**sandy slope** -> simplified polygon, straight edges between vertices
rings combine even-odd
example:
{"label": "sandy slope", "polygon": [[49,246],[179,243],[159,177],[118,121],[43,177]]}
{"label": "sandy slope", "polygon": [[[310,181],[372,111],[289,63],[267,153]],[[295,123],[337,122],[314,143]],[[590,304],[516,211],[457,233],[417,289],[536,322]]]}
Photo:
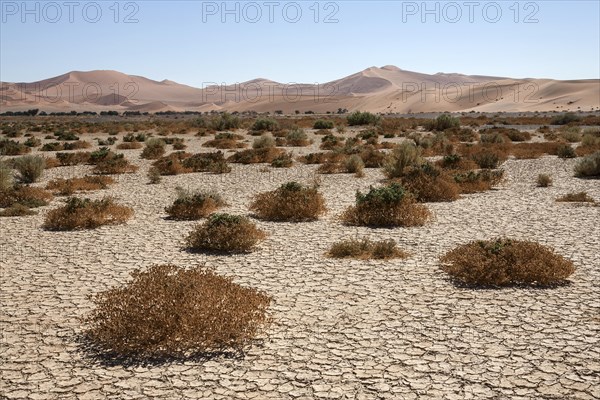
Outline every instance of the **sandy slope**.
{"label": "sandy slope", "polygon": [[29,83],[2,83],[0,102],[2,111],[38,108],[47,111],[117,110],[146,111],[209,111],[213,110],[273,112],[278,109],[290,114],[296,111],[334,112],[339,108],[377,112],[429,112],[474,110],[483,112],[508,111],[512,112],[581,110],[588,111],[600,108],[600,80],[561,81],[544,79],[517,79],[471,75],[439,73],[432,75],[403,70],[394,66],[385,66],[381,68],[373,67],[331,82],[311,84],[274,82],[266,79],[256,79],[246,82],[225,84],[208,82],[199,89],[167,80],[155,81],[140,76],[128,75],[115,71],[72,72],[42,81]]}

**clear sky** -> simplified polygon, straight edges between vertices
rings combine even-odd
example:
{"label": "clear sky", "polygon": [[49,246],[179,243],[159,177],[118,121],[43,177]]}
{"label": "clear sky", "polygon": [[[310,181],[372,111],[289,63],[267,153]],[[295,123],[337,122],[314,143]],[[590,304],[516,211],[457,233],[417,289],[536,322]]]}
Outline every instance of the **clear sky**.
{"label": "clear sky", "polygon": [[112,69],[157,80],[168,79],[200,88],[204,82],[233,83],[261,77],[283,82],[323,83],[374,66],[395,65],[403,69],[427,73],[452,72],[521,78],[587,79],[600,77],[600,1],[459,1],[455,2],[365,1],[258,1],[254,2],[188,1],[135,1],[131,2],[87,1],[26,2],[0,0],[1,21],[0,42],[0,80],[12,82],[29,82],[59,75],[72,70]]}

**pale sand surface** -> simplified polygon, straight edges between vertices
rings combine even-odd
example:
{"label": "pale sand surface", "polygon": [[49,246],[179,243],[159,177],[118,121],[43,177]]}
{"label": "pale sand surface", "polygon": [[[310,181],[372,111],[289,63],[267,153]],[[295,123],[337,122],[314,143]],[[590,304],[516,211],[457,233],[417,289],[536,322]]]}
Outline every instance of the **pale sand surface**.
{"label": "pale sand surface", "polygon": [[[330,211],[318,222],[294,224],[257,221],[270,235],[253,254],[230,256],[191,254],[181,250],[182,239],[196,222],[165,221],[163,208],[173,202],[176,186],[217,189],[231,205],[222,211],[246,214],[252,195],[291,180],[310,181],[317,166],[296,165],[291,169],[260,172],[261,166],[234,165],[232,174],[216,175],[201,173],[164,177],[160,185],[146,185],[149,161],[139,159],[140,150],[128,150],[127,157],[142,168],[135,174],[117,176],[118,184],[88,196],[95,198],[110,195],[135,209],[135,217],[125,225],[78,232],[46,232],[40,226],[47,211],[60,205],[59,197],[36,216],[0,219],[0,320],[2,336],[0,351],[0,397],[21,399],[106,398],[300,399],[323,398],[373,399],[600,399],[600,208],[557,203],[553,199],[568,192],[584,190],[600,201],[599,181],[576,179],[571,175],[575,161],[546,157],[536,160],[509,160],[503,165],[508,180],[495,191],[465,196],[456,202],[428,204],[437,220],[420,228],[372,229],[342,226],[335,218],[354,201],[355,190],[378,184],[382,176],[379,170],[367,170],[366,178],[358,179],[351,175],[323,175],[321,188]],[[270,310],[275,321],[266,334],[242,359],[218,358],[203,362],[190,361],[154,366],[106,366],[91,361],[78,349],[77,340],[83,328],[78,319],[93,307],[87,296],[128,281],[130,271],[157,263],[173,263],[184,266],[206,263],[241,284],[260,288],[275,298]],[[513,288],[498,290],[473,290],[454,287],[439,269],[437,258],[446,251],[469,240],[493,238],[502,235],[538,241],[550,246],[575,262],[577,269],[569,286],[540,290]],[[358,235],[378,239],[393,239],[413,256],[405,260],[381,261],[332,260],[322,255],[334,241]],[[47,170],[40,185],[53,178],[82,176],[91,169],[88,165]],[[542,189],[534,186],[538,173],[551,173],[555,186]],[[199,146],[200,139],[189,136],[189,152],[211,151]]]}

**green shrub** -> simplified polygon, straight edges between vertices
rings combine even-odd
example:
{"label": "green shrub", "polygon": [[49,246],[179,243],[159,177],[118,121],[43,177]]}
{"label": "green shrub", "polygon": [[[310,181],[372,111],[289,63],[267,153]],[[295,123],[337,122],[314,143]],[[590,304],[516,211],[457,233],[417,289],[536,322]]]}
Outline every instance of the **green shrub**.
{"label": "green shrub", "polygon": [[32,147],[39,147],[42,143],[40,139],[32,136],[33,137],[29,137],[24,143],[25,146]]}
{"label": "green shrub", "polygon": [[566,144],[558,148],[557,154],[559,158],[564,159],[571,158],[575,158],[576,154],[574,148],[570,145]]}
{"label": "green shrub", "polygon": [[407,141],[403,141],[400,145],[393,149],[391,153],[384,162],[383,167],[383,173],[389,179],[401,177],[407,167],[415,166],[421,164],[423,161],[421,157],[421,152],[419,148],[413,144]]}
{"label": "green shrub", "polygon": [[266,233],[256,227],[255,223],[243,216],[217,213],[209,216],[207,221],[195,227],[186,239],[186,245],[189,250],[194,251],[211,251],[231,253],[242,253],[252,251],[258,242],[266,237]]}
{"label": "green shrub", "polygon": [[154,265],[145,271],[135,270],[132,274],[133,280],[125,286],[101,292],[93,298],[95,308],[84,320],[87,326],[85,336],[96,350],[112,357],[138,360],[177,357],[183,358],[225,351],[242,352],[268,325],[271,319],[265,314],[272,298],[255,289],[243,287],[233,282],[231,278],[223,277],[204,267],[182,268],[172,265]]}
{"label": "green shrub", "polygon": [[460,128],[460,121],[458,117],[453,117],[449,114],[441,114],[436,119],[428,121],[424,124],[425,129],[427,130],[443,131],[447,129],[456,128]]}
{"label": "green shrub", "polygon": [[252,145],[253,149],[257,149],[270,148],[275,147],[275,140],[272,135],[267,134],[263,134],[260,138],[255,139]]}
{"label": "green shrub", "polygon": [[271,131],[271,132],[275,131],[279,129],[279,124],[276,120],[268,118],[258,118],[254,123],[251,128],[252,130],[257,131]]}
{"label": "green shrub", "polygon": [[223,113],[217,117],[212,120],[210,124],[211,128],[217,131],[234,130],[240,128],[241,122],[239,118],[228,113]]}
{"label": "green shrub", "polygon": [[273,221],[284,221],[291,222],[314,221],[326,211],[324,198],[315,188],[307,187],[292,181],[282,185],[276,190],[258,194],[250,206],[250,210],[256,213],[258,218]]}
{"label": "green shrub", "polygon": [[164,209],[171,219],[180,220],[197,220],[207,216],[219,208],[225,206],[225,202],[218,193],[204,191],[190,192],[179,187],[176,188],[178,197],[171,206]]}
{"label": "green shrub", "polygon": [[457,283],[472,286],[508,286],[513,285],[546,286],[562,283],[576,270],[572,262],[557,254],[550,248],[534,242],[501,238],[488,241],[474,241],[458,247],[441,256],[442,270],[450,275]]}
{"label": "green shrub", "polygon": [[155,167],[151,167],[148,171],[147,176],[149,180],[149,184],[156,184],[160,183],[162,179],[161,174],[159,169]]}
{"label": "green shrub", "polygon": [[140,156],[141,158],[148,159],[157,159],[164,155],[165,151],[165,143],[163,140],[150,138],[146,142],[145,146]]}
{"label": "green shrub", "polygon": [[320,119],[314,122],[313,129],[333,129],[334,127],[334,122],[329,120],[326,120]]}
{"label": "green shrub", "polygon": [[271,166],[275,168],[288,168],[292,166],[293,164],[293,159],[292,154],[288,153],[285,153],[280,155],[273,159],[272,163],[271,161]]}
{"label": "green shrub", "polygon": [[27,155],[18,158],[14,160],[14,166],[18,173],[18,178],[20,182],[25,183],[32,183],[37,181],[41,176],[45,168],[45,159],[40,156],[36,156]]}
{"label": "green shrub", "polygon": [[31,148],[27,146],[16,141],[5,139],[0,139],[0,155],[6,155],[11,156],[18,155],[22,155],[30,152]]}
{"label": "green shrub", "polygon": [[374,125],[380,121],[380,117],[369,112],[363,112],[357,111],[347,116],[347,121],[349,126],[368,125]]}
{"label": "green shrub", "polygon": [[552,119],[551,122],[552,125],[565,125],[574,122],[579,122],[581,118],[574,113],[569,112],[564,114],[563,114]]}
{"label": "green shrub", "polygon": [[350,173],[354,173],[358,177],[364,177],[364,169],[365,165],[362,159],[359,155],[352,155],[344,160],[344,166],[345,172]]}
{"label": "green shrub", "polygon": [[583,158],[575,167],[575,176],[582,178],[596,177],[600,177],[600,151],[597,152]]}
{"label": "green shrub", "polygon": [[297,127],[293,127],[286,135],[286,145],[291,146],[300,147],[309,145],[310,141],[308,140],[308,136],[303,129]]}
{"label": "green shrub", "polygon": [[385,187],[375,188],[371,187],[369,192],[364,194],[359,191],[356,194],[356,205],[348,208],[341,216],[342,221],[349,225],[355,225],[379,227],[410,226],[421,226],[431,218],[431,214],[425,206],[416,203],[412,195],[396,182]]}

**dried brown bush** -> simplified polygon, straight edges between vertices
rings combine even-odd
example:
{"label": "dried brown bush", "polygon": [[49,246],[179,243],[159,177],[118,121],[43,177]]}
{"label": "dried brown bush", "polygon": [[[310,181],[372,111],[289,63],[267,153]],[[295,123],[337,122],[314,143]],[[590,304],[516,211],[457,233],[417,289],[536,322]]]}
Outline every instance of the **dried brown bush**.
{"label": "dried brown bush", "polygon": [[222,151],[218,151],[216,152],[194,154],[184,159],[183,160],[183,167],[189,169],[194,172],[209,172],[217,174],[230,172],[231,168],[225,159]]}
{"label": "dried brown bush", "polygon": [[572,262],[557,254],[550,248],[534,242],[501,238],[488,241],[474,241],[457,247],[440,258],[442,270],[449,274],[457,283],[473,286],[501,286],[518,285],[545,286],[563,283],[575,270]]}
{"label": "dried brown bush", "polygon": [[266,233],[256,227],[255,223],[243,216],[217,213],[210,215],[207,221],[195,227],[186,239],[186,245],[189,250],[194,251],[211,251],[231,253],[242,253],[252,251],[255,246],[258,242],[266,237]]}
{"label": "dried brown bush", "polygon": [[348,208],[339,218],[346,224],[353,225],[378,227],[411,226],[421,226],[431,219],[431,213],[424,205],[417,204],[413,196],[397,183],[392,183],[391,185],[378,188],[371,187],[370,191],[366,195],[358,191],[356,195],[356,205]]}
{"label": "dried brown bush", "polygon": [[454,175],[455,182],[460,186],[461,193],[466,194],[476,193],[491,190],[495,186],[502,182],[504,175],[504,170],[490,170],[485,169],[477,171],[470,171]]}
{"label": "dried brown bush", "polygon": [[129,163],[129,161],[125,158],[123,154],[113,154],[97,162],[95,166],[92,170],[93,173],[102,175],[119,174],[128,173],[132,173],[138,170],[138,167]]}
{"label": "dried brown bush", "polygon": [[148,159],[157,159],[164,155],[165,151],[165,145],[166,145],[164,141],[160,139],[151,138],[146,141],[145,146],[140,156],[141,158]]}
{"label": "dried brown bush", "polygon": [[114,202],[112,198],[106,198],[99,200],[82,199],[74,197],[70,197],[65,201],[65,205],[56,209],[51,210],[46,216],[43,227],[49,230],[66,230],[93,229],[103,225],[121,224],[128,220],[133,214],[133,210],[128,207],[119,205]]}
{"label": "dried brown bush", "polygon": [[0,211],[0,217],[9,217],[28,216],[37,214],[38,213],[32,210],[28,207],[18,203],[16,203],[5,209]]}
{"label": "dried brown bush", "polygon": [[539,174],[536,181],[538,187],[548,187],[552,185],[552,177],[546,174]]}
{"label": "dried brown bush", "polygon": [[405,258],[409,256],[408,254],[398,248],[396,242],[392,240],[372,241],[365,238],[361,240],[357,239],[349,239],[334,243],[326,254],[330,257],[335,258],[377,259]]}
{"label": "dried brown bush", "polygon": [[107,176],[85,176],[81,178],[57,179],[51,181],[46,185],[46,189],[50,190],[59,195],[71,195],[78,191],[92,191],[105,189],[116,181],[112,178]]}
{"label": "dried brown bush", "polygon": [[480,168],[489,169],[495,169],[502,163],[507,160],[511,144],[501,144],[483,143],[474,145],[468,144],[459,146],[458,154],[469,158],[476,162]]}
{"label": "dried brown bush", "polygon": [[422,202],[447,202],[457,200],[460,196],[460,188],[454,179],[449,173],[434,166],[428,163],[421,164],[423,165],[407,168],[400,180],[402,186],[414,195],[417,201]]}
{"label": "dried brown bush", "polygon": [[261,163],[272,163],[274,159],[280,156],[286,152],[282,149],[271,147],[264,147],[262,148],[256,148],[239,151],[231,155],[228,159],[229,162],[236,163],[246,164]]}
{"label": "dried brown bush", "polygon": [[53,198],[51,193],[43,189],[36,187],[18,185],[6,189],[0,190],[0,207],[9,207],[15,204],[20,204],[27,207],[33,208],[47,205]]}
{"label": "dried brown bush", "polygon": [[576,202],[595,203],[595,200],[584,191],[576,193],[568,193],[556,199],[557,202]]}
{"label": "dried brown bush", "polygon": [[562,145],[561,143],[553,142],[536,142],[532,143],[518,143],[513,145],[510,149],[510,153],[518,159],[535,159],[545,154],[552,155],[557,155],[559,150]]}
{"label": "dried brown bush", "polygon": [[91,153],[89,152],[75,152],[71,153],[56,153],[56,157],[62,166],[70,166],[74,165],[85,164],[90,161]]}
{"label": "dried brown bush", "polygon": [[171,219],[180,220],[197,220],[207,216],[221,207],[226,206],[225,202],[219,194],[212,192],[201,191],[195,192],[190,192],[179,187],[176,188],[178,197],[171,206],[164,209]]}
{"label": "dried brown bush", "polygon": [[116,147],[117,149],[124,150],[139,149],[143,147],[143,144],[139,142],[135,141],[131,141],[133,142],[125,142],[119,143]]}
{"label": "dried brown bush", "polygon": [[225,351],[243,351],[271,323],[266,311],[272,299],[254,288],[243,287],[205,267],[182,268],[172,265],[154,265],[145,271],[135,270],[132,274],[133,279],[125,286],[98,293],[94,298],[95,308],[83,321],[88,325],[85,334],[96,349],[114,357],[129,359],[152,359],[168,357],[187,357]]}
{"label": "dried brown bush", "polygon": [[315,220],[326,211],[325,202],[323,196],[318,192],[316,188],[306,187],[296,182],[289,182],[280,186],[278,189],[256,195],[250,207],[251,211],[255,212],[258,218],[271,221],[286,221],[290,222],[313,221]]}

